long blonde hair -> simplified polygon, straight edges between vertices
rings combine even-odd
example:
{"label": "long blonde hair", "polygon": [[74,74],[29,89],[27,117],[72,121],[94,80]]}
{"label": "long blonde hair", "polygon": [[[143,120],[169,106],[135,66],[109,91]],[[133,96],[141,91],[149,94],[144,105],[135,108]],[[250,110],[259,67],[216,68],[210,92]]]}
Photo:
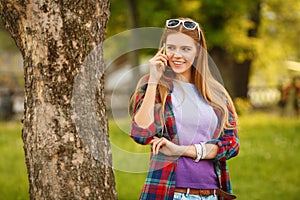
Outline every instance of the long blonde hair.
{"label": "long blonde hair", "polygon": [[[194,83],[199,92],[203,97],[209,105],[210,104],[213,108],[220,110],[221,114],[221,123],[220,130],[226,129],[230,129],[235,128],[229,122],[229,111],[236,120],[237,117],[236,112],[231,98],[226,90],[223,85],[214,78],[209,68],[208,60],[208,56],[206,42],[201,26],[200,28],[200,37],[197,29],[191,30],[184,28],[182,24],[180,25],[174,28],[169,28],[165,27],[161,38],[160,45],[161,46],[165,43],[167,38],[169,34],[176,32],[180,32],[185,34],[193,38],[196,43],[198,51],[198,54],[195,59],[194,64],[192,68],[192,83]],[[158,85],[157,90],[161,104],[162,109],[160,114],[162,122],[161,124],[164,124],[164,111],[166,100],[171,88],[170,83],[174,77],[174,73],[166,72],[162,77]],[[130,101],[130,107],[132,110],[135,106],[135,97],[139,89],[141,89],[142,84],[146,84],[145,81],[145,77],[140,80],[134,93]],[[179,19],[192,21],[198,23],[189,18],[177,18]],[[214,136],[218,138],[218,135]]]}

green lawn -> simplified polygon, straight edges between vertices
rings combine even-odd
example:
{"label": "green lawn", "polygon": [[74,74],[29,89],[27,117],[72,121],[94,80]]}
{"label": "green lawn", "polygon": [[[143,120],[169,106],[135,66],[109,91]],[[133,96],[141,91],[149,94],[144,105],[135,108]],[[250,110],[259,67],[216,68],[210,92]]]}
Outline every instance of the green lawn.
{"label": "green lawn", "polygon": [[[296,199],[300,193],[300,172],[299,168],[300,164],[300,159],[299,155],[300,149],[300,120],[292,119],[286,119],[271,115],[257,114],[240,117],[240,129],[239,134],[241,142],[241,148],[239,156],[228,161],[232,179],[234,192],[240,200],[256,200]],[[136,144],[128,137],[128,121],[123,120],[116,122],[110,122],[110,137],[112,145],[113,158],[118,195],[120,200],[137,199],[145,178],[145,170],[147,169],[148,157],[148,147],[144,147]],[[0,123],[0,199],[13,200],[21,199],[28,200],[28,190],[27,177],[21,137],[21,124],[9,122],[11,123]]]}
{"label": "green lawn", "polygon": [[23,148],[23,143],[21,139],[21,124],[9,122],[10,123],[5,123],[1,122],[0,125],[0,199],[11,200],[20,200],[29,199],[28,194],[27,171],[26,172],[25,158]]}

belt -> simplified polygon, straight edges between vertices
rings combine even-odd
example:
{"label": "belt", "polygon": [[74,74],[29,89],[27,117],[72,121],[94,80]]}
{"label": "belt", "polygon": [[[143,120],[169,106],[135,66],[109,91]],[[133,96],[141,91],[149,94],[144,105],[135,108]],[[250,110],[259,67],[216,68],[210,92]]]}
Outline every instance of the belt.
{"label": "belt", "polygon": [[226,200],[236,199],[236,196],[228,193],[222,190],[218,189],[201,189],[183,188],[175,188],[175,192],[183,193],[186,194],[190,194],[203,196],[207,196],[215,194],[220,197],[222,197]]}

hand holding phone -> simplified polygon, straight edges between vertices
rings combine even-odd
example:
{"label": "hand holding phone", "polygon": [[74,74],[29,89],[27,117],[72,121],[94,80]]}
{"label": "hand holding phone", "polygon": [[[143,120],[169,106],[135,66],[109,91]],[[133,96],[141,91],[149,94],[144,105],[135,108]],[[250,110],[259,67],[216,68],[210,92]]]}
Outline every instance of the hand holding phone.
{"label": "hand holding phone", "polygon": [[164,42],[163,45],[156,54],[156,55],[149,60],[150,68],[150,80],[152,80],[152,82],[158,82],[158,81],[161,77],[162,76],[164,71],[168,64],[168,58],[166,54],[166,45]]}

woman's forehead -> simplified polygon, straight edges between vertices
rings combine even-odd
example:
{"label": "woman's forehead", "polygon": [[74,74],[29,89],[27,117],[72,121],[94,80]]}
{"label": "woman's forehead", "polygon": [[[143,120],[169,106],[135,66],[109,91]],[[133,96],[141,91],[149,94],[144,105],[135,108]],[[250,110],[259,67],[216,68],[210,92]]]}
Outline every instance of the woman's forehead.
{"label": "woman's forehead", "polygon": [[170,34],[169,34],[166,39],[166,43],[169,44],[171,44],[181,46],[188,46],[195,45],[195,42],[193,38],[185,34],[178,32]]}

